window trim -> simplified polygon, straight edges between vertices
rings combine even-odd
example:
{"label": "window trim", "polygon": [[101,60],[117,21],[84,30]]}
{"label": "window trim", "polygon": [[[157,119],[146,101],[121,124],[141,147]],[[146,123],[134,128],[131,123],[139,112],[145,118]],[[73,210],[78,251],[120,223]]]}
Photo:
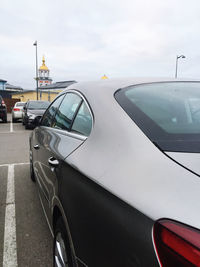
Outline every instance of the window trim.
{"label": "window trim", "polygon": [[[58,95],[49,106],[46,110],[42,117],[41,123],[42,125],[42,122],[47,112],[51,107],[55,101],[59,98],[63,96],[63,98],[59,106],[57,107],[59,108],[62,102],[65,97],[65,95],[63,94],[59,95]],[[41,125],[41,126],[46,127],[53,128],[51,126],[55,117],[56,112],[54,115],[51,123],[50,126]]]}
{"label": "window trim", "polygon": [[[66,130],[55,128],[51,128],[51,130],[60,134],[70,137],[74,138],[78,140],[84,141],[89,137],[78,133],[70,132]],[[47,126],[43,126],[41,127],[45,127]]]}
{"label": "window trim", "polygon": [[[75,118],[81,105],[83,101],[82,97],[81,97],[78,95],[80,99],[80,102],[75,111],[71,120],[71,122],[69,126],[69,129],[59,129],[62,130],[70,132]],[[71,92],[66,92],[64,95],[63,99],[60,104],[58,108],[59,109],[62,103],[67,96],[68,93],[71,94],[72,94]],[[51,128],[55,128],[58,129],[60,128],[52,127],[53,122],[54,123],[57,112],[56,112],[52,121]]]}
{"label": "window trim", "polygon": [[[72,93],[78,95],[81,99],[80,103],[75,112],[71,122],[69,130],[60,129],[52,127],[53,122],[57,113],[55,113],[53,118],[52,121],[51,126],[45,126],[41,125],[41,127],[45,127],[53,129],[57,132],[63,134],[83,141],[87,139],[90,135],[89,136],[85,136],[84,134],[73,133],[75,132],[71,131],[74,121],[80,108],[84,101],[88,109],[92,119],[92,125],[90,134],[91,134],[94,124],[94,116],[89,104],[85,96],[80,92],[74,89],[71,89],[63,92],[55,98],[48,109],[49,109],[54,102],[60,97],[64,95],[64,96],[58,108],[59,110],[59,108],[62,103],[64,99],[68,93]],[[43,116],[44,117],[47,111],[46,110]]]}
{"label": "window trim", "polygon": [[[84,101],[88,109],[92,119],[92,128],[93,130],[94,122],[94,116],[91,108],[86,98],[82,93],[77,90],[73,89],[70,89],[70,90],[66,92],[66,93],[70,92],[75,93],[81,97],[82,99],[82,104]],[[78,109],[79,111],[80,106]],[[72,124],[73,126],[73,123]]]}
{"label": "window trim", "polygon": [[68,131],[71,132],[72,131],[72,127],[74,123],[76,117],[78,113],[83,102],[84,102],[82,98],[81,99],[81,100],[73,116],[70,126]]}

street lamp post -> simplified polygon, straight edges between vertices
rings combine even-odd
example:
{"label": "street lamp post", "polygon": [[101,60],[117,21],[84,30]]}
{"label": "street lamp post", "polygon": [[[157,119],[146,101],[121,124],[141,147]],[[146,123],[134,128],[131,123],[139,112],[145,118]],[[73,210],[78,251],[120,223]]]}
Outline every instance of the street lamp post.
{"label": "street lamp post", "polygon": [[37,42],[36,40],[34,44],[33,44],[36,48],[36,89],[37,91],[36,90],[37,94],[37,101],[38,99],[38,65],[37,52]]}
{"label": "street lamp post", "polygon": [[175,78],[177,78],[178,62],[178,59],[181,58],[185,58],[185,56],[183,55],[179,55],[181,56],[176,56],[176,65],[175,74]]}

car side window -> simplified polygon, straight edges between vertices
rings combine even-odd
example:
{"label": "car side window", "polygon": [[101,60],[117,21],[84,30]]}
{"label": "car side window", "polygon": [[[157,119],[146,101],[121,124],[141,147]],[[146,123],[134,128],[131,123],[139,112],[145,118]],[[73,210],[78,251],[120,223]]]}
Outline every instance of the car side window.
{"label": "car side window", "polygon": [[82,101],[81,96],[80,98],[77,94],[71,93],[67,93],[60,106],[55,116],[54,121],[52,127],[65,130],[70,130],[70,129],[72,122],[77,110],[79,107]]}
{"label": "car side window", "polygon": [[62,95],[56,99],[50,106],[45,113],[42,120],[41,125],[44,126],[51,127],[52,122],[56,112],[57,112],[59,106],[63,99],[65,95]]}
{"label": "car side window", "polygon": [[86,136],[89,136],[90,133],[92,128],[92,117],[90,112],[85,102],[84,101],[81,105],[73,123],[72,128],[71,130],[78,133],[82,134]]}

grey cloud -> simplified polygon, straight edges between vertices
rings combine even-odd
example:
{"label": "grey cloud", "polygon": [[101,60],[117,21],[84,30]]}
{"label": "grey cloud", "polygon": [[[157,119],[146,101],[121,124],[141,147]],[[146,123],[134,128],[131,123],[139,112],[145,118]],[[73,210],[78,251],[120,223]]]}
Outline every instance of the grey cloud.
{"label": "grey cloud", "polygon": [[154,0],[94,0],[75,0],[71,1],[59,0],[28,1],[24,0],[12,1],[2,0],[0,8],[1,13],[0,20],[0,49],[1,53],[0,64],[0,78],[8,79],[10,83],[15,83],[23,87],[31,88],[35,87],[34,77],[35,73],[35,48],[32,43],[38,39],[38,60],[41,65],[42,54],[46,56],[47,65],[50,69],[50,73],[54,81],[69,79],[85,80],[97,79],[105,73],[110,77],[123,76],[174,76],[174,71],[176,54],[182,53],[186,55],[186,59],[181,61],[179,67],[179,75],[194,77],[199,77],[200,71],[199,59],[200,55],[199,48],[200,38],[199,34],[200,22],[199,16],[200,4],[198,0],[179,0],[175,1],[171,0],[166,1]]}

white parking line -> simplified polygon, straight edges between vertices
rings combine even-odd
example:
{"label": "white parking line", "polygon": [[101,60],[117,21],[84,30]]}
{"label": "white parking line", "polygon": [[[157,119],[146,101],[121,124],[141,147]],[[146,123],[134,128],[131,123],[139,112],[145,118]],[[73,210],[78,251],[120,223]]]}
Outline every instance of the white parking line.
{"label": "white parking line", "polygon": [[3,131],[1,132],[0,133],[1,134],[8,134],[12,132],[9,131],[4,131],[6,132]]}
{"label": "white parking line", "polygon": [[3,267],[16,267],[18,266],[17,261],[17,254],[16,233],[16,227],[15,206],[15,199],[14,178],[14,164],[12,164],[8,166],[8,170],[7,191],[6,203],[5,218],[4,239],[3,265]]}
{"label": "white parking line", "polygon": [[5,164],[0,164],[0,167],[8,167],[12,165],[27,165],[31,163],[28,162],[24,162],[26,163],[19,163]]}
{"label": "white parking line", "polygon": [[10,132],[13,132],[13,125],[12,120],[11,118],[10,125]]}
{"label": "white parking line", "polygon": [[16,225],[15,204],[15,194],[14,173],[14,166],[17,165],[27,165],[31,163],[27,162],[26,162],[24,163],[2,164],[0,164],[0,167],[8,167],[7,188],[6,204],[5,213],[5,217],[4,236],[4,240],[3,261],[3,267],[16,267],[18,266],[17,259],[17,253],[16,232]]}
{"label": "white parking line", "polygon": [[11,131],[1,131],[0,134],[11,134],[9,133],[15,134],[24,133],[25,132],[29,134],[30,132],[29,130],[29,132],[24,130],[14,131],[14,129],[11,133]]}

